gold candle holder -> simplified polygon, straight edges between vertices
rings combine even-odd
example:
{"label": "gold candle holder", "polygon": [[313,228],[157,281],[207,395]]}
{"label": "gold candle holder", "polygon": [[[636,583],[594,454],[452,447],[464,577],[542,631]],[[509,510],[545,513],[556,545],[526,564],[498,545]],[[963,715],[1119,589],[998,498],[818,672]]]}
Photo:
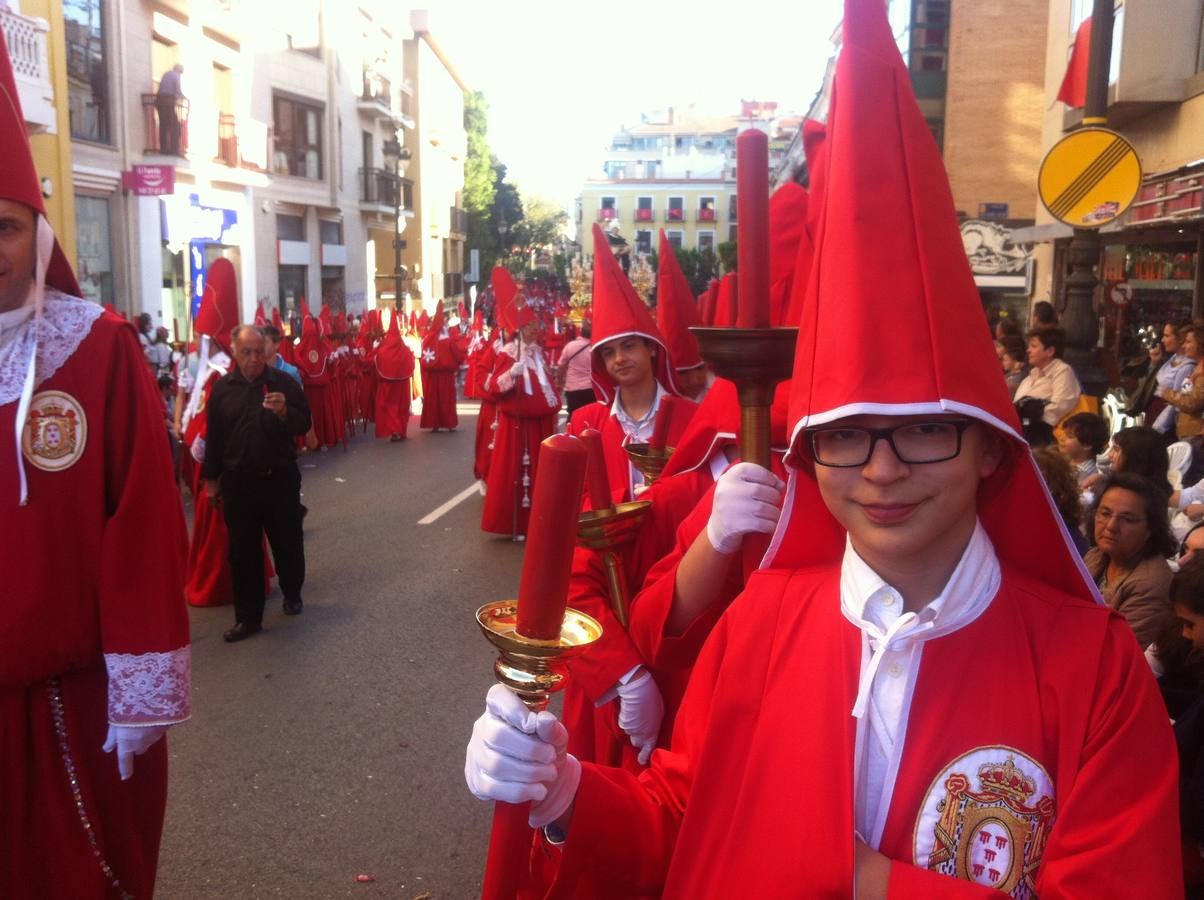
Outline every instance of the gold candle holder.
{"label": "gold candle holder", "polygon": [[621,549],[633,541],[646,520],[651,505],[650,501],[628,501],[607,509],[586,511],[581,514],[578,524],[578,542],[581,546],[600,552],[607,578],[612,610],[620,625],[627,629],[629,619],[630,595],[620,555]]}
{"label": "gold candle holder", "polygon": [[625,445],[624,449],[632,463],[643,474],[645,485],[650,487],[660,475],[668,462],[675,448],[667,447],[660,451],[655,450],[649,443],[635,443]]}
{"label": "gold candle holder", "polygon": [[500,653],[493,667],[497,681],[511,690],[535,713],[545,709],[552,694],[562,689],[567,676],[565,662],[579,655],[602,635],[602,627],[595,619],[574,609],[566,609],[559,639],[543,640],[527,638],[517,632],[517,600],[500,600],[485,605],[476,610],[476,620],[484,636]]}
{"label": "gold candle holder", "polygon": [[740,450],[742,460],[768,468],[770,464],[770,414],[776,385],[792,376],[798,328],[774,328],[756,329],[692,327],[691,331],[698,341],[701,354],[717,375],[734,382],[741,411]]}

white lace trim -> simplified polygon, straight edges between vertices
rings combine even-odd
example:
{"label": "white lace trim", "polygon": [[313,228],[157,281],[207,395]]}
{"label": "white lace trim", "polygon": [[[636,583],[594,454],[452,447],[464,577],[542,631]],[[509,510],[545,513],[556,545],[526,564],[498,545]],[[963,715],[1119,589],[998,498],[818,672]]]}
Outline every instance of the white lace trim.
{"label": "white lace trim", "polygon": [[75,352],[103,312],[101,305],[54,291],[47,290],[42,317],[32,317],[17,327],[17,333],[0,348],[0,406],[17,401],[20,397],[33,344],[37,342],[37,359],[35,388],[55,374]]}
{"label": "white lace trim", "polygon": [[135,654],[107,653],[105,659],[108,676],[108,716],[110,723],[122,725],[152,725],[173,724],[187,720],[191,715],[191,662],[190,645],[172,651]]}

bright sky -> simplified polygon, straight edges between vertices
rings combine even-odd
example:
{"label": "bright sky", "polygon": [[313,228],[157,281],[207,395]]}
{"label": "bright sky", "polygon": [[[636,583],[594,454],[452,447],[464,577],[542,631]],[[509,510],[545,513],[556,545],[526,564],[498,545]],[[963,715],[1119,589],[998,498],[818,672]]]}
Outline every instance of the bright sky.
{"label": "bright sky", "polygon": [[777,100],[781,109],[804,113],[818,89],[831,49],[830,37],[841,13],[841,0],[653,0],[641,4],[548,0],[428,0],[431,30],[470,87],[484,92],[490,105],[489,141],[522,193],[544,197],[570,207],[585,179],[599,173],[604,149],[622,125],[638,125],[640,112],[694,103],[700,112],[737,115],[741,99]]}

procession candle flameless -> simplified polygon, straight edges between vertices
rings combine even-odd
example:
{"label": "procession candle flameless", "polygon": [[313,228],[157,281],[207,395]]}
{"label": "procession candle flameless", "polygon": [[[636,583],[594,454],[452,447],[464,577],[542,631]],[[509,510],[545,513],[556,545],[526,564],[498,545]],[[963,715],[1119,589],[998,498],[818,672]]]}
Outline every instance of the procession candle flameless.
{"label": "procession candle flameless", "polygon": [[538,640],[555,640],[559,638],[566,607],[571,564],[589,452],[581,441],[568,435],[556,434],[541,443],[529,521],[526,550],[520,581],[516,629],[523,637]]}
{"label": "procession candle flameless", "polygon": [[746,329],[768,328],[770,324],[769,309],[769,294],[768,139],[766,133],[751,127],[737,137],[738,267],[738,327]]}
{"label": "procession candle flameless", "polygon": [[652,436],[650,442],[650,448],[654,451],[660,453],[664,451],[666,446],[668,433],[673,415],[674,405],[673,399],[665,395],[662,399],[655,421]]}
{"label": "procession candle flameless", "polygon": [[600,430],[590,428],[583,431],[579,436],[580,441],[585,445],[588,455],[587,482],[591,508],[595,510],[606,510],[613,506]]}

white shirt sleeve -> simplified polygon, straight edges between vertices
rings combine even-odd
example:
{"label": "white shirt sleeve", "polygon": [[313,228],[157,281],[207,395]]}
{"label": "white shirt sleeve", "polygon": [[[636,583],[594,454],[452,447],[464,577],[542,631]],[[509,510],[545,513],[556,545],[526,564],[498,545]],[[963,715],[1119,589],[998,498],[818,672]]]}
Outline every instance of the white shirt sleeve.
{"label": "white shirt sleeve", "polygon": [[1182,510],[1192,504],[1204,502],[1204,482],[1200,482],[1190,487],[1183,488],[1179,494],[1179,498],[1178,509]]}
{"label": "white shirt sleeve", "polygon": [[1078,402],[1081,392],[1081,388],[1072,369],[1067,363],[1056,367],[1056,371],[1051,376],[1051,394],[1043,415],[1043,419],[1047,424],[1055,425],[1064,417],[1072,411]]}

